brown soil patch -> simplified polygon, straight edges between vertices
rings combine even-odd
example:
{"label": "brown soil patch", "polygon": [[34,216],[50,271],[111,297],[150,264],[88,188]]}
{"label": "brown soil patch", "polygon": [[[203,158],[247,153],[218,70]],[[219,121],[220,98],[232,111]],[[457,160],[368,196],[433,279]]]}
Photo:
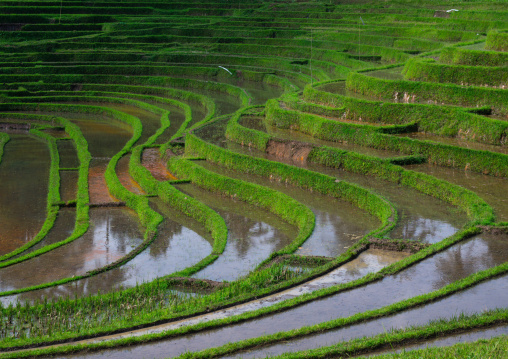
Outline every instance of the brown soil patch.
{"label": "brown soil patch", "polygon": [[268,154],[278,156],[276,157],[291,159],[295,161],[300,161],[305,162],[307,159],[309,154],[314,147],[314,146],[304,143],[296,141],[287,141],[269,140],[267,144],[266,151]]}
{"label": "brown soil patch", "polygon": [[94,205],[110,203],[118,203],[119,201],[110,194],[105,181],[104,174],[107,166],[107,162],[101,162],[93,165],[89,168],[89,189],[90,205]]}
{"label": "brown soil patch", "polygon": [[172,282],[178,282],[178,285],[190,288],[196,288],[210,290],[220,289],[218,288],[224,287],[225,283],[206,279],[199,279],[187,277],[174,277],[169,279]]}
{"label": "brown soil patch", "polygon": [[508,227],[502,227],[484,226],[479,227],[482,228],[483,232],[488,233],[494,235],[507,235],[508,233]]}
{"label": "brown soil patch", "polygon": [[121,183],[126,189],[135,194],[144,195],[145,193],[138,183],[132,179],[129,173],[129,166],[130,156],[123,156],[118,162],[116,168],[116,172],[119,179]]}
{"label": "brown soil patch", "polygon": [[372,248],[386,250],[403,252],[410,253],[415,253],[429,246],[429,244],[420,242],[406,240],[402,241],[395,241],[387,239],[383,239],[371,238],[369,247]]}
{"label": "brown soil patch", "polygon": [[142,156],[142,165],[149,170],[153,177],[159,181],[176,180],[176,177],[169,173],[166,168],[163,160],[161,159],[159,151],[157,148],[148,148],[143,151]]}

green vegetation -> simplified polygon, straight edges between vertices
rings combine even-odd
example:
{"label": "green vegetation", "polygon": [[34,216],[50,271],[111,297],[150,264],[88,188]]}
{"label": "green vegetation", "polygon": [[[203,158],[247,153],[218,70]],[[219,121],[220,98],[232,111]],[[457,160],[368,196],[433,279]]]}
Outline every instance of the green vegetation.
{"label": "green vegetation", "polygon": [[[437,301],[508,273],[507,264],[493,265],[488,257],[504,250],[508,211],[502,197],[508,176],[507,11],[505,1],[471,1],[440,5],[427,1],[266,2],[176,1],[137,2],[102,0],[92,3],[21,0],[0,3],[0,162],[9,142],[28,135],[48,145],[50,160],[48,194],[38,228],[30,219],[14,218],[2,194],[13,189],[0,182],[0,222],[26,223],[25,238],[0,238],[0,359],[75,353],[133,345],[189,335],[189,351],[181,357],[219,357],[324,332],[370,322]],[[191,335],[242,322],[249,331],[251,320],[322,303],[326,298],[370,286],[396,274],[403,276],[416,264],[439,254],[441,270],[452,278],[428,291],[406,296],[369,310],[290,330],[286,325],[277,332],[195,352]],[[478,307],[474,314],[384,333],[300,353],[280,353],[282,357],[333,357],[369,354],[376,350],[398,349],[439,337],[507,323],[507,307],[484,313]],[[296,287],[331,272],[345,280],[309,291],[295,297],[237,315],[199,321],[163,332],[101,341],[101,337],[208,314]],[[204,199],[178,190],[184,182],[235,200],[235,206],[256,206],[283,220],[274,227],[258,215],[236,222],[205,204]],[[504,357],[506,338],[486,342],[387,356]],[[485,266],[464,272],[470,252],[447,257],[440,252],[453,250],[463,241],[477,235],[485,236]],[[91,206],[128,207],[140,239],[110,217],[105,228],[89,214]],[[228,282],[226,275],[238,263],[223,263],[231,248],[244,256],[253,246],[264,256],[248,274]],[[417,200],[396,197],[398,184],[419,191],[418,197],[431,196],[464,225],[449,223]],[[359,219],[348,219],[318,201],[341,204],[345,201],[378,220],[367,234]],[[26,263],[41,269],[30,282],[16,276]],[[411,252],[398,262],[374,253],[380,249]],[[49,259],[66,252],[61,271],[45,270]],[[273,246],[287,225],[295,232],[283,248]],[[186,236],[193,230],[208,251],[197,253]],[[387,189],[372,185],[394,202],[355,183],[385,182]],[[324,255],[304,255],[318,235]],[[30,203],[32,189],[20,182],[19,200]],[[198,279],[217,268],[222,281]],[[88,230],[92,246],[77,242]],[[96,342],[77,345],[76,339],[98,338]],[[341,171],[350,172],[351,183],[341,180]],[[64,223],[67,209],[72,213],[73,223]],[[441,230],[450,234],[445,238],[433,235]],[[193,258],[191,263],[180,263],[181,258]],[[427,234],[436,240],[421,241]],[[84,269],[71,276],[74,267]]]}

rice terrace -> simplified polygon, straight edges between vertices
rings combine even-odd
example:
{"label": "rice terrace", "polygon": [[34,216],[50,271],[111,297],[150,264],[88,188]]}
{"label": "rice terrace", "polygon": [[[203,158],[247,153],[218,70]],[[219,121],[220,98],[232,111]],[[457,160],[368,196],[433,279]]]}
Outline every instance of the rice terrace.
{"label": "rice terrace", "polygon": [[375,356],[381,358],[508,358],[508,1],[356,0],[140,0],[0,0],[0,358],[265,358],[342,358]]}

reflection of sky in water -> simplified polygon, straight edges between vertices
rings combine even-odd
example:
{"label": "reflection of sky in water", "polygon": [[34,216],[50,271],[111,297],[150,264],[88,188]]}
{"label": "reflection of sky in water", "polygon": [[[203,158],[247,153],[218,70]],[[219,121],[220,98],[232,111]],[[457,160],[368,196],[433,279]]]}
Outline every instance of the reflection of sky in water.
{"label": "reflection of sky in water", "polygon": [[87,232],[81,237],[67,244],[42,255],[16,265],[0,269],[0,290],[5,291],[53,281],[60,279],[84,274],[88,271],[102,267],[119,259],[127,254],[142,241],[142,237],[136,216],[132,211],[119,208],[95,208],[90,210],[90,220],[91,224]]}
{"label": "reflection of sky in water", "polygon": [[[506,262],[508,243],[505,236],[483,236],[458,244],[415,265],[394,276],[390,276],[371,284],[299,306],[289,310],[254,320],[209,331],[129,349],[107,351],[108,357],[115,358],[139,357],[149,352],[152,357],[162,357],[175,356],[186,351],[197,350],[285,330],[289,330],[382,307],[412,296],[428,292],[487,267],[484,261],[484,256],[491,256],[493,265]],[[445,299],[434,304],[446,303],[440,309],[436,306],[435,313],[457,314],[461,311],[452,308],[458,308],[457,303],[461,304],[461,310],[481,310],[489,306],[505,306],[508,301],[508,282],[505,277],[484,283],[462,293]],[[454,260],[455,252],[473,251],[478,242],[482,252],[476,254],[472,263],[464,267],[463,263]],[[423,306],[424,310],[413,317],[426,322],[435,311]],[[349,332],[361,337],[366,334],[365,327],[368,323],[360,326],[344,328]],[[329,338],[323,337],[325,342],[329,343],[344,340],[346,334],[336,332]],[[452,277],[442,277],[439,272],[447,267],[458,272]],[[405,321],[395,322],[391,324],[377,325],[379,330],[385,330],[391,326],[398,326]],[[316,336],[309,338],[308,343],[324,346]],[[98,358],[106,353],[95,353],[85,358]],[[285,351],[291,350],[287,343],[283,343]],[[475,290],[475,296],[470,295]],[[435,282],[442,279],[441,283]]]}
{"label": "reflection of sky in water", "polygon": [[[309,255],[333,257],[337,256],[345,252],[348,248],[359,240],[363,235],[372,229],[369,222],[365,220],[366,215],[363,213],[358,213],[360,217],[358,222],[354,222],[352,218],[342,217],[338,214],[313,210],[316,220],[314,231],[301,247],[296,253],[300,255]],[[337,205],[343,205],[345,204],[337,200]]]}
{"label": "reflection of sky in water", "polygon": [[[320,334],[309,336],[296,340],[288,341],[283,344],[278,344],[241,354],[242,358],[255,358],[273,356],[284,353],[318,348],[365,336],[372,336],[388,332],[392,330],[424,325],[433,320],[443,319],[451,319],[463,313],[467,314],[480,313],[486,310],[490,310],[505,306],[508,301],[508,277],[504,276],[479,285],[426,306],[417,308],[394,315],[365,323],[354,325]],[[499,334],[508,333],[508,326],[503,330],[498,330]]]}
{"label": "reflection of sky in water", "polygon": [[403,220],[391,231],[390,236],[392,238],[399,238],[422,241],[428,243],[435,243],[454,234],[458,229],[457,227],[447,222],[434,219],[418,217],[411,215],[402,218]]}
{"label": "reflection of sky in water", "polygon": [[[212,264],[203,270],[195,274],[194,277],[220,281],[224,280],[231,281],[249,273],[258,264],[272,253],[281,247],[279,236],[281,233],[268,224],[262,222],[258,222],[248,218],[231,213],[220,213],[224,217],[228,225],[229,231],[227,244],[223,254]],[[229,224],[233,221],[241,221],[246,230],[241,231]]]}

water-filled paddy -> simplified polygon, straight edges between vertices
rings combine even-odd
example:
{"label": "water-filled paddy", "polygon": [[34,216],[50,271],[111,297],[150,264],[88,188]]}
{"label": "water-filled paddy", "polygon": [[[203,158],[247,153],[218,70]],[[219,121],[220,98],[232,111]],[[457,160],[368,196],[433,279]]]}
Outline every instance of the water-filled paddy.
{"label": "water-filled paddy", "polygon": [[[89,271],[100,268],[123,257],[136,247],[143,240],[143,235],[135,213],[130,210],[119,208],[91,208],[90,213],[90,227],[84,235],[70,243],[60,247],[42,255],[12,266],[0,269],[0,288],[2,292],[55,281],[61,279],[85,274]],[[64,223],[63,227],[68,228]],[[44,268],[43,272],[39,268]]]}
{"label": "water-filled paddy", "polygon": [[[106,356],[110,358],[135,358],[148,355],[152,358],[165,358],[179,355],[189,351],[196,351],[254,337],[303,327],[381,307],[412,297],[438,289],[476,272],[504,263],[508,252],[508,243],[505,236],[499,236],[482,234],[478,236],[457,244],[396,274],[365,286],[313,301],[309,303],[261,318],[177,338],[141,345],[134,348],[116,349],[95,353],[76,355],[80,358],[98,358]],[[416,318],[418,323],[425,323],[429,320],[437,317],[429,307],[435,306],[437,315],[456,315],[462,310],[469,313],[478,312],[486,308],[504,307],[507,299],[508,289],[499,295],[495,294],[499,288],[504,288],[508,285],[507,276],[477,285],[468,290],[451,296],[441,301],[400,314],[400,317],[410,313],[407,318]],[[350,328],[360,327],[356,335],[369,334],[363,323]],[[412,322],[408,319],[390,324],[397,327]],[[374,327],[384,332],[383,325],[373,321]],[[380,320],[391,320],[391,316]],[[350,327],[338,329],[347,331]],[[331,337],[337,341],[337,334]]]}
{"label": "water-filled paddy", "polygon": [[293,186],[271,181],[267,178],[229,170],[225,168],[206,161],[198,161],[200,165],[215,172],[228,176],[275,189],[290,196],[311,209],[315,215],[316,221],[314,231],[296,253],[302,255],[309,255],[335,257],[344,252],[359,240],[367,233],[380,225],[377,219],[345,201],[328,196],[310,192]]}
{"label": "water-filled paddy", "polygon": [[30,241],[40,230],[46,218],[46,214],[50,161],[49,149],[46,143],[32,136],[10,134],[11,139],[5,146],[0,166],[0,255],[8,253]]}
{"label": "water-filled paddy", "polygon": [[296,229],[276,216],[270,213],[253,206],[206,191],[194,185],[188,184],[175,185],[181,191],[198,199],[218,212],[224,219],[228,228],[228,237],[226,247],[223,254],[209,266],[195,274],[194,277],[221,281],[225,280],[231,281],[247,274],[272,253],[289,244],[296,236]]}
{"label": "water-filled paddy", "polygon": [[[67,297],[74,298],[97,294],[98,292],[105,293],[122,288],[128,288],[184,269],[198,262],[211,252],[212,240],[207,232],[196,222],[173,210],[158,199],[153,199],[151,203],[152,208],[164,216],[164,220],[158,229],[158,235],[150,246],[127,263],[121,266],[95,276],[55,287],[2,298],[3,303],[15,301],[34,300],[40,300],[44,297],[52,298]],[[127,240],[132,242],[135,238],[128,239],[129,233],[123,233]],[[119,209],[109,209],[114,211]]]}
{"label": "water-filled paddy", "polygon": [[215,144],[225,146],[232,151],[253,156],[295,165],[332,176],[338,179],[357,184],[373,190],[395,204],[399,218],[396,226],[389,234],[390,238],[418,240],[429,243],[435,243],[453,234],[466,223],[466,214],[436,198],[423,194],[411,188],[376,178],[352,173],[341,170],[305,162],[288,160],[264,153],[226,140],[223,134],[222,128],[224,124],[220,122],[204,128],[196,133],[202,138]]}

